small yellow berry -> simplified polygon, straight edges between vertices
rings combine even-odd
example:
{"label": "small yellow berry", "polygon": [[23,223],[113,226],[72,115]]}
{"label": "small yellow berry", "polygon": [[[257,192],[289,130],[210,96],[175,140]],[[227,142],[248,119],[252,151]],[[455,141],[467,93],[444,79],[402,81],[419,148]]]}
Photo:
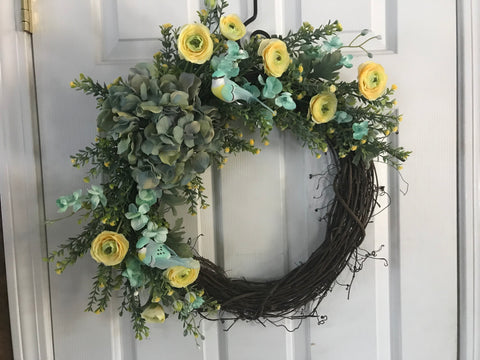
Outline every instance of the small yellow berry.
{"label": "small yellow berry", "polygon": [[393,105],[397,105],[397,100],[394,100],[393,103]]}
{"label": "small yellow berry", "polygon": [[[227,164],[228,158],[223,158],[222,161],[225,165],[226,162]],[[203,191],[203,190],[202,189],[202,191]]]}
{"label": "small yellow berry", "polygon": [[213,41],[216,43],[219,43],[219,39],[215,37],[214,39],[213,37]]}
{"label": "small yellow berry", "polygon": [[361,142],[361,144],[364,144],[368,141],[366,139],[362,139]]}
{"label": "small yellow berry", "polygon": [[398,127],[394,127],[392,130],[394,131],[392,132],[397,132],[398,131]]}
{"label": "small yellow berry", "polygon": [[99,308],[97,310],[96,309],[94,313],[96,314],[99,314],[103,312],[103,309]]}
{"label": "small yellow berry", "polygon": [[168,29],[172,27],[172,24],[170,23],[166,23],[161,26],[165,29]]}
{"label": "small yellow berry", "polygon": [[340,158],[345,158],[346,156],[346,154],[340,154]]}
{"label": "small yellow berry", "polygon": [[301,73],[303,73],[304,69],[302,65],[299,65],[298,67],[298,71]]}
{"label": "small yellow berry", "polygon": [[343,25],[342,27],[341,23],[337,22],[336,24],[337,28],[337,31],[343,31]]}
{"label": "small yellow berry", "polygon": [[255,142],[254,143],[254,139],[250,139],[249,142],[250,145],[253,146]]}
{"label": "small yellow berry", "polygon": [[333,93],[337,90],[337,87],[336,86],[332,84],[331,86],[330,84],[329,90],[332,94]]}
{"label": "small yellow berry", "polygon": [[393,89],[391,90],[397,90],[397,88],[398,88],[396,84],[392,84],[391,88]]}
{"label": "small yellow berry", "polygon": [[387,129],[387,131],[386,129],[384,133],[387,137],[390,133],[390,130]]}
{"label": "small yellow berry", "polygon": [[219,304],[216,305],[216,310],[220,310],[221,309],[221,305]]}
{"label": "small yellow berry", "polygon": [[222,169],[224,166],[225,165],[221,164],[218,166],[218,169]]}
{"label": "small yellow berry", "polygon": [[167,66],[169,65],[165,64],[160,65],[165,69],[169,67]]}
{"label": "small yellow berry", "polygon": [[106,286],[102,283],[99,283],[98,287],[100,288],[104,288]]}
{"label": "small yellow berry", "polygon": [[204,205],[203,204],[202,209],[207,209],[208,207],[208,205]]}
{"label": "small yellow berry", "polygon": [[398,170],[402,170],[403,168],[403,166],[398,166]]}
{"label": "small yellow berry", "polygon": [[105,163],[104,161],[104,166],[108,168],[110,166],[110,162],[106,161]]}
{"label": "small yellow berry", "polygon": [[400,116],[398,119],[399,122],[403,121],[403,116]]}
{"label": "small yellow berry", "polygon": [[204,290],[203,289],[198,292],[198,296],[203,296],[204,294]]}
{"label": "small yellow berry", "polygon": [[152,298],[151,302],[153,303],[157,303],[160,302],[161,298],[158,296],[154,296],[156,297]]}
{"label": "small yellow berry", "polygon": [[239,132],[238,136],[239,138],[243,138],[243,133],[241,132]]}
{"label": "small yellow berry", "polygon": [[257,156],[260,152],[260,149],[256,149],[255,153]]}
{"label": "small yellow berry", "polygon": [[301,100],[304,96],[304,95],[305,94],[301,93],[296,96],[297,100]]}
{"label": "small yellow berry", "polygon": [[331,134],[335,133],[335,129],[333,128],[329,128],[328,131],[329,134]]}
{"label": "small yellow berry", "polygon": [[111,226],[115,226],[116,224],[116,222],[114,221],[112,221],[108,224]]}
{"label": "small yellow berry", "polygon": [[70,85],[71,88],[75,88],[76,86],[74,82],[72,80],[69,85]]}
{"label": "small yellow berry", "polygon": [[298,79],[299,82],[303,82],[303,78],[301,75]]}
{"label": "small yellow berry", "polygon": [[268,140],[266,140],[262,143],[266,146],[270,146],[268,145],[270,144]]}
{"label": "small yellow berry", "polygon": [[109,84],[106,86],[108,90],[109,89],[111,88],[113,84],[109,83],[111,84]]}
{"label": "small yellow berry", "polygon": [[227,147],[224,149],[225,153],[230,153],[230,149],[231,148]]}
{"label": "small yellow berry", "polygon": [[357,145],[353,145],[351,148],[352,151],[356,151],[358,147]]}
{"label": "small yellow berry", "polygon": [[54,271],[58,274],[62,274],[63,270],[60,268],[59,268]]}
{"label": "small yellow berry", "polygon": [[72,164],[75,164],[76,162],[76,160],[72,158],[71,161]]}
{"label": "small yellow berry", "polygon": [[273,111],[272,116],[273,117],[275,117],[277,115],[277,111]]}
{"label": "small yellow berry", "polygon": [[106,224],[108,220],[107,218],[104,218],[100,221],[104,224]]}
{"label": "small yellow berry", "polygon": [[175,292],[171,289],[170,289],[167,294],[168,296],[172,296],[174,293]]}
{"label": "small yellow berry", "polygon": [[320,154],[316,154],[316,158],[319,159],[320,159],[322,155]]}

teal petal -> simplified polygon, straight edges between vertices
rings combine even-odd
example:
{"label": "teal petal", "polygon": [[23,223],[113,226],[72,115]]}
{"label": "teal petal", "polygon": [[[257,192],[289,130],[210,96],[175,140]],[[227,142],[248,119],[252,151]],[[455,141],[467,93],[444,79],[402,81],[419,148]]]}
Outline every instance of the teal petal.
{"label": "teal petal", "polygon": [[293,110],[296,108],[296,104],[293,100],[290,93],[286,92],[285,92],[278,96],[275,100],[275,104],[280,107],[282,107],[288,110]]}
{"label": "teal petal", "polygon": [[353,67],[353,63],[352,65],[351,60],[353,59],[353,55],[349,55],[351,54],[344,56],[343,56],[339,63],[341,65],[347,68],[349,68]]}
{"label": "teal petal", "polygon": [[354,132],[353,137],[355,140],[361,140],[364,136],[368,135],[368,121],[366,120],[360,123],[354,123],[352,127],[352,128]]}
{"label": "teal petal", "polygon": [[338,123],[347,123],[352,121],[353,119],[353,117],[349,114],[343,111],[337,111],[334,118],[337,122]]}
{"label": "teal petal", "polygon": [[268,77],[265,83],[265,85],[263,89],[262,94],[265,98],[274,98],[277,94],[281,92],[283,87],[281,81],[276,78],[271,76],[269,77]]}

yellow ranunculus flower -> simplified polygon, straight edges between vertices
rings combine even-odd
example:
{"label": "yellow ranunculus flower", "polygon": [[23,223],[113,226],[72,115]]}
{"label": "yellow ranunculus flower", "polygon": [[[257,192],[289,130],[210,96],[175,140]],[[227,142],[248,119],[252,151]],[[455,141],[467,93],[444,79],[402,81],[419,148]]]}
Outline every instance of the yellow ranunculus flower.
{"label": "yellow ranunculus flower", "polygon": [[211,58],[213,51],[213,41],[212,41],[209,29],[205,26],[201,24],[190,24],[183,27],[179,35],[177,43],[180,56],[186,59],[187,61],[198,64],[202,64]]}
{"label": "yellow ranunculus flower", "polygon": [[311,98],[309,110],[312,116],[313,121],[318,124],[325,123],[331,120],[335,115],[337,107],[337,100],[334,94],[329,92],[323,92],[325,93],[318,94]]}
{"label": "yellow ranunculus flower", "polygon": [[129,243],[123,235],[112,231],[103,231],[92,241],[90,252],[93,259],[98,262],[108,266],[116,265],[122,262],[129,248]]}
{"label": "yellow ranunculus flower", "polygon": [[145,322],[154,323],[163,323],[165,320],[165,313],[163,308],[160,304],[156,303],[150,303],[141,314],[141,317],[147,321]]}
{"label": "yellow ranunculus flower", "polygon": [[290,57],[287,50],[286,44],[282,40],[276,39],[263,39],[259,46],[258,54],[262,56],[263,60],[265,73],[270,76],[276,77],[280,77],[285,71],[288,67],[290,63]]}
{"label": "yellow ranunculus flower", "polygon": [[246,33],[246,27],[238,16],[234,14],[229,14],[231,15],[221,16],[219,25],[221,33],[224,37],[230,40],[236,41],[242,38]]}
{"label": "yellow ranunculus flower", "polygon": [[381,65],[371,62],[365,62],[358,67],[358,75],[359,91],[366,99],[370,100],[374,100],[378,98],[385,91],[387,80],[387,76],[385,73],[384,69]]}
{"label": "yellow ranunculus flower", "polygon": [[167,279],[169,281],[170,285],[176,288],[182,288],[187,286],[194,282],[197,278],[199,273],[200,268],[193,269],[181,266],[174,266],[165,270],[164,275]]}

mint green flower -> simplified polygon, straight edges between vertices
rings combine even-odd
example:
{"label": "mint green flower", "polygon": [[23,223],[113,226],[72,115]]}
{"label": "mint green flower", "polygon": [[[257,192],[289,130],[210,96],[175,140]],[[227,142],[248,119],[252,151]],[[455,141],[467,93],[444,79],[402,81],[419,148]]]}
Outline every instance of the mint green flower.
{"label": "mint green flower", "polygon": [[350,68],[354,65],[351,62],[352,58],[353,60],[353,55],[349,54],[350,55],[343,56],[339,63],[341,65],[347,68]]}
{"label": "mint green flower", "polygon": [[282,107],[288,110],[294,110],[296,107],[296,103],[293,101],[291,93],[285,92],[282,93],[282,94],[275,99],[275,104],[280,107]]}
{"label": "mint green flower", "polygon": [[149,221],[147,225],[147,228],[143,230],[142,235],[144,236],[139,240],[142,240],[142,238],[146,238],[151,239],[158,243],[164,243],[167,239],[168,229],[164,227],[160,227],[156,224],[150,221]]}
{"label": "mint green flower", "polygon": [[337,111],[334,118],[337,122],[338,123],[347,123],[352,121],[353,119],[353,117],[349,114],[343,111]]}
{"label": "mint green flower", "polygon": [[104,194],[103,191],[102,187],[96,185],[92,185],[91,189],[88,190],[89,196],[89,200],[91,204],[93,209],[94,209],[101,203],[103,207],[105,207],[107,203],[107,199]]}
{"label": "mint green flower", "polygon": [[126,264],[126,269],[122,272],[122,276],[126,277],[132,287],[140,287],[144,285],[146,279],[144,274],[141,268],[142,262],[135,257],[128,257],[125,262]]}
{"label": "mint green flower", "polygon": [[137,206],[139,206],[143,204],[147,204],[151,206],[156,203],[159,197],[161,197],[161,191],[159,191],[151,189],[143,189],[139,191],[137,196],[136,197],[136,202]]}
{"label": "mint green flower", "polygon": [[353,137],[355,140],[361,140],[364,136],[368,135],[368,121],[366,120],[360,123],[354,123],[352,127],[352,128],[354,132]]}
{"label": "mint green flower", "polygon": [[149,219],[147,215],[146,215],[150,209],[150,206],[147,204],[143,204],[138,207],[134,204],[130,204],[128,208],[129,211],[125,214],[125,217],[130,220],[131,220],[131,224],[132,228],[136,231],[140,230],[148,223]]}
{"label": "mint green flower", "polygon": [[281,82],[276,77],[270,76],[266,79],[265,85],[263,89],[262,94],[265,98],[271,98],[273,99],[277,94],[281,92],[283,87]]}
{"label": "mint green flower", "polygon": [[328,41],[323,41],[322,50],[326,52],[330,52],[339,48],[343,45],[343,44],[338,36],[334,36]]}
{"label": "mint green flower", "polygon": [[58,212],[61,213],[65,212],[68,208],[68,207],[72,206],[73,213],[79,210],[82,206],[82,204],[83,198],[81,197],[82,191],[81,189],[78,190],[74,191],[72,195],[64,196],[59,197],[56,201],[56,204],[58,208]]}

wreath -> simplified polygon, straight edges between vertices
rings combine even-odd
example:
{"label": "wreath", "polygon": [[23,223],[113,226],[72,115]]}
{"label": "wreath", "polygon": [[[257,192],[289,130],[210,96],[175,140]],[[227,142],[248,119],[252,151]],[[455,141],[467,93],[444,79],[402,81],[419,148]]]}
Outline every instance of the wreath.
{"label": "wreath", "polygon": [[[347,82],[339,78],[340,69],[351,69],[353,56],[341,54],[344,48],[359,48],[371,57],[364,45],[377,37],[367,37],[368,31],[364,30],[347,45],[343,45],[336,33],[343,30],[338,20],[316,28],[305,22],[297,31],[283,36],[267,36],[263,33],[246,37],[246,27],[236,14],[225,15],[226,1],[205,0],[205,9],[198,12],[199,21],[176,29],[170,24],[161,25],[161,51],[155,54],[152,62],[135,64],[127,78],[119,77],[109,84],[102,84],[82,74],[69,85],[96,98],[99,112],[96,122],[98,133],[95,142],[70,157],[75,168],[88,166],[84,188],[57,199],[58,212],[78,215],[84,229],[50,254],[46,260],[56,264],[55,271],[59,274],[88,252],[98,265],[86,310],[101,314],[106,308],[114,292],[123,298],[119,313],[130,312],[137,339],[149,336],[147,322],[162,323],[172,313],[183,323],[185,333],[201,337],[198,318],[229,318],[250,320],[311,317],[344,268],[359,257],[358,251],[376,204],[378,189],[373,160],[378,158],[398,169],[410,153],[390,143],[389,136],[397,131],[401,117],[395,109],[394,86],[387,87],[387,77],[382,66],[373,62],[365,62],[358,67],[358,80]],[[328,210],[326,234],[308,260],[278,280],[261,282],[229,278],[223,269],[195,252],[194,243],[186,239],[178,209],[180,205],[193,215],[208,206],[201,175],[210,167],[221,169],[230,155],[241,152],[260,153],[260,149],[245,132],[259,133],[264,147],[268,145],[268,136],[273,127],[290,132],[318,158],[329,151],[337,167],[333,184],[334,198]]]}

